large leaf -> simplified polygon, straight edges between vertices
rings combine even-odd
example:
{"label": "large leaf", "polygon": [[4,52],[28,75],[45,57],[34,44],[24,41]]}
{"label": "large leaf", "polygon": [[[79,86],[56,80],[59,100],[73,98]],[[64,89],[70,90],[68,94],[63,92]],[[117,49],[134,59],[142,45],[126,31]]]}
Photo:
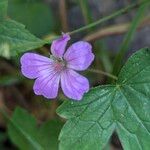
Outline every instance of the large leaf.
{"label": "large leaf", "polygon": [[62,126],[62,123],[59,121],[50,121],[44,124],[40,127],[37,127],[37,124],[35,118],[29,114],[24,110],[20,108],[17,108],[14,113],[10,121],[8,128],[8,133],[12,141],[18,146],[20,150],[48,150],[52,149],[53,150],[57,150],[58,148],[58,140],[57,140],[59,132]]}
{"label": "large leaf", "polygon": [[18,53],[25,52],[25,51],[34,49],[42,46],[44,43],[43,41],[37,38],[33,35],[27,30],[26,31],[25,26],[15,21],[9,19],[2,22],[0,22],[0,55],[7,57],[14,56],[18,54]]}
{"label": "large leaf", "polygon": [[67,149],[77,150],[81,149],[86,150],[100,150],[104,148],[108,142],[111,136],[113,131],[116,130],[118,134],[122,144],[125,150],[149,150],[150,144],[150,80],[150,49],[145,48],[131,56],[125,65],[122,69],[119,75],[118,80],[115,85],[111,85],[101,86],[91,89],[89,93],[86,94],[81,102],[74,102],[68,101],[63,103],[57,111],[59,115],[63,117],[68,119],[61,132],[59,137],[60,143],[60,150],[69,150]]}
{"label": "large leaf", "polygon": [[8,16],[26,25],[27,29],[37,36],[43,36],[48,34],[53,31],[54,31],[55,19],[53,19],[52,10],[51,12],[50,6],[46,5],[47,4],[40,0],[20,0],[10,0],[8,4]]}

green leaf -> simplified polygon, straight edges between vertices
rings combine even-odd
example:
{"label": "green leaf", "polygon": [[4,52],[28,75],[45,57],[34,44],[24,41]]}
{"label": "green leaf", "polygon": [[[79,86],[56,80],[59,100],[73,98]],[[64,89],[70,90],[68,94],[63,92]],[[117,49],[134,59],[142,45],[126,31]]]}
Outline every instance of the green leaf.
{"label": "green leaf", "polygon": [[0,3],[0,21],[1,21],[6,17],[7,13],[7,9],[8,1],[6,0],[1,0]]}
{"label": "green leaf", "polygon": [[104,147],[109,139],[113,131],[114,131],[115,125],[113,122],[113,115],[112,111],[110,107],[110,104],[116,92],[116,90],[114,90],[114,86],[102,86],[104,87],[99,87],[91,90],[88,94],[86,94],[82,101],[80,103],[74,102],[66,102],[58,109],[58,113],[63,117],[69,119],[61,131],[59,139],[60,139],[60,149],[65,150],[69,149],[72,147],[73,150],[81,149],[88,150],[92,149],[99,150],[100,147]]}
{"label": "green leaf", "polygon": [[6,0],[1,0],[0,5],[0,56],[6,57],[7,58],[11,58],[9,57],[14,56],[18,54],[19,53],[25,52],[29,50],[35,49],[43,46],[46,42],[42,40],[41,40],[33,35],[27,30],[26,30],[24,25],[10,19],[6,18],[7,13],[7,5],[8,1]]}
{"label": "green leaf", "polygon": [[89,93],[86,94],[81,102],[69,101],[65,102],[59,107],[57,111],[59,115],[63,117],[68,119],[61,132],[59,137],[60,143],[60,150],[69,150],[67,149],[77,150],[81,149],[88,150],[92,149],[96,150],[100,150],[104,148],[107,144],[114,130],[116,130],[123,146],[124,150],[149,150],[150,144],[150,80],[150,49],[144,48],[133,55],[129,59],[125,65],[122,69],[119,75],[118,80],[115,85],[109,85],[101,86],[91,89]]}
{"label": "green leaf", "polygon": [[45,43],[43,41],[37,38],[33,35],[27,30],[26,31],[25,26],[15,21],[9,19],[1,22],[0,23],[0,55],[9,58],[9,57],[17,55],[19,53],[34,49],[43,46]]}
{"label": "green leaf", "polygon": [[16,144],[20,150],[50,150],[48,149],[56,150],[58,149],[57,145],[58,145],[57,137],[58,137],[59,130],[61,129],[62,125],[63,124],[59,121],[50,121],[46,123],[45,123],[40,127],[38,127],[36,122],[35,118],[28,113],[24,110],[20,108],[17,108],[14,113],[11,119],[10,120],[8,127],[8,133],[12,141],[12,142]]}
{"label": "green leaf", "polygon": [[55,21],[55,19],[53,19],[52,10],[51,12],[50,6],[49,6],[45,3],[43,1],[37,0],[32,1],[26,0],[10,0],[8,4],[8,16],[19,22],[23,23],[27,28],[30,31],[37,36],[41,36],[40,37],[48,34],[53,31],[54,31]]}

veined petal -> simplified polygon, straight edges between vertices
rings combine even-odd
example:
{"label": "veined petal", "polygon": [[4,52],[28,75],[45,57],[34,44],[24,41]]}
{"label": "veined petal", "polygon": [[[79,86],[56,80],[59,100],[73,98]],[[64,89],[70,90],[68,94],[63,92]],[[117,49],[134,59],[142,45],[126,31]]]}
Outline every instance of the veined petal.
{"label": "veined petal", "polygon": [[92,46],[87,42],[86,42],[81,41],[77,42],[71,45],[68,49],[64,55],[64,58],[67,62],[67,67],[75,70],[79,70],[79,71],[87,69],[90,65],[94,59],[94,54],[92,52]]}
{"label": "veined petal", "polygon": [[36,79],[34,85],[34,87],[33,88],[36,95],[42,95],[47,98],[56,98],[56,97],[58,93],[59,84],[60,78],[60,74],[56,72],[53,72],[48,75],[42,76]]}
{"label": "veined petal", "polygon": [[84,93],[89,91],[89,83],[87,79],[74,71],[70,69],[66,69],[68,70],[63,71],[61,75],[61,86],[63,91],[66,96],[72,99],[77,100],[81,100],[83,96]]}
{"label": "veined petal", "polygon": [[67,43],[70,39],[70,36],[68,34],[64,34],[58,39],[53,41],[51,47],[51,52],[53,55],[54,56],[58,58],[62,58],[66,47]]}
{"label": "veined petal", "polygon": [[52,68],[53,60],[43,56],[33,53],[25,53],[21,58],[20,63],[21,61],[21,71],[23,75],[31,79],[34,79],[42,75],[50,74],[49,73],[49,72]]}

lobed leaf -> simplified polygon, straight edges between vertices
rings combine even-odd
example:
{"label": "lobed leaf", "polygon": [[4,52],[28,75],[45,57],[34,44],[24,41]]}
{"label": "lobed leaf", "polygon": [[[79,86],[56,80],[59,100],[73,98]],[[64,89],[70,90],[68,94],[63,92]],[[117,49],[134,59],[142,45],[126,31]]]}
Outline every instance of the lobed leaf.
{"label": "lobed leaf", "polygon": [[104,148],[107,144],[114,130],[116,130],[118,134],[124,149],[127,150],[149,150],[150,144],[150,80],[150,49],[144,48],[138,52],[131,56],[125,65],[122,69],[119,75],[118,80],[115,85],[111,85],[101,86],[91,89],[91,91],[85,95],[81,102],[73,102],[69,101],[65,102],[59,107],[57,111],[59,115],[69,120],[67,122],[63,127],[59,137],[60,143],[60,150],[66,150],[70,149],[75,150],[81,149],[88,150],[92,149],[96,150],[100,150]]}

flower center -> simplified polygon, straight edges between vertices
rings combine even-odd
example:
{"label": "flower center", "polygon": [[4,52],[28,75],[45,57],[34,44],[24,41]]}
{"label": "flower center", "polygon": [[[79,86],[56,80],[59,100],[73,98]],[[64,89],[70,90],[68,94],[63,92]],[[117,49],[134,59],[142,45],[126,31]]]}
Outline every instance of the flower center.
{"label": "flower center", "polygon": [[55,71],[59,72],[63,71],[66,67],[66,62],[64,60],[60,59],[55,59],[54,67]]}
{"label": "flower center", "polygon": [[56,72],[60,72],[64,70],[65,69],[67,64],[66,65],[66,61],[62,58],[57,58],[52,55],[50,55],[50,58],[54,60],[54,64],[53,65],[54,69]]}

